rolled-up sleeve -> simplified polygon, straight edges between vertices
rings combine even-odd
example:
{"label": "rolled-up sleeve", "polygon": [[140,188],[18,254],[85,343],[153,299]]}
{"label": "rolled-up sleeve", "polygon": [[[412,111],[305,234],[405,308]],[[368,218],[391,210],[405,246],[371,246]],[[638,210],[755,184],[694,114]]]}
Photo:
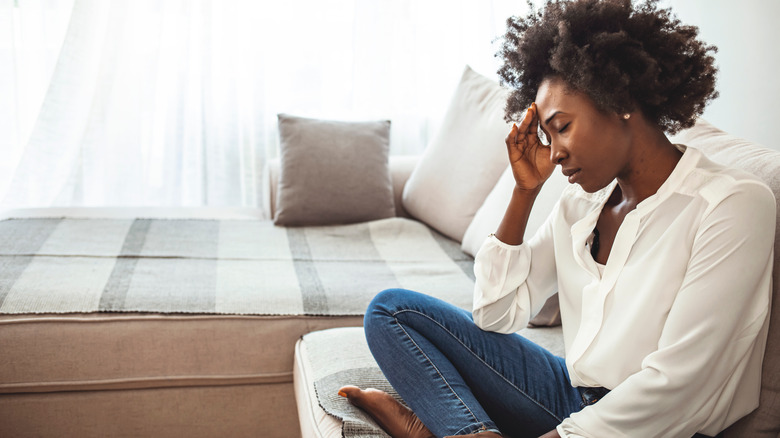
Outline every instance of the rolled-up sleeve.
{"label": "rolled-up sleeve", "polygon": [[509,245],[501,241],[493,235],[487,238],[475,257],[475,287],[472,312],[475,323],[484,330],[502,333],[512,333],[526,327],[530,319],[540,310],[544,303],[555,291],[555,263],[552,226],[556,209],[531,240],[519,245]]}
{"label": "rolled-up sleeve", "polygon": [[[757,406],[760,380],[755,368],[760,366],[762,351],[768,325],[776,209],[774,196],[765,186],[747,182],[715,204],[699,225],[683,282],[666,319],[657,350],[645,357],[640,370],[622,382],[601,400],[564,420],[557,430],[564,437],[689,437],[698,432],[714,435]],[[732,403],[743,385],[754,385],[750,392],[756,399]]]}

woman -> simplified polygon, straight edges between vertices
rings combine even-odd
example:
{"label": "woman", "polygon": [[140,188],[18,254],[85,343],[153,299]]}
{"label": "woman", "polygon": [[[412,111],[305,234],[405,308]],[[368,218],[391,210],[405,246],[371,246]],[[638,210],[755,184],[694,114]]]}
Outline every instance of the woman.
{"label": "woman", "polygon": [[[505,139],[516,185],[499,230],[488,238],[475,259],[476,288],[472,315],[425,295],[399,289],[379,293],[366,312],[365,329],[371,351],[388,379],[412,410],[401,405],[384,392],[347,386],[339,393],[369,413],[393,437],[466,436],[493,437],[668,437],[715,436],[758,405],[761,361],[768,321],[775,201],[771,191],[753,176],[714,164],[695,149],[672,144],[665,135],[691,126],[708,101],[716,97],[712,49],[696,39],[697,29],[685,26],[653,0],[633,6],[629,0],[565,0],[548,2],[542,11],[510,19],[501,54],[506,62],[499,72],[504,82],[514,88],[507,105],[508,120],[529,108]],[[557,290],[559,298],[567,359],[557,357],[516,334]],[[571,183],[539,232],[530,241],[523,241],[527,219],[539,189],[558,164]]]}

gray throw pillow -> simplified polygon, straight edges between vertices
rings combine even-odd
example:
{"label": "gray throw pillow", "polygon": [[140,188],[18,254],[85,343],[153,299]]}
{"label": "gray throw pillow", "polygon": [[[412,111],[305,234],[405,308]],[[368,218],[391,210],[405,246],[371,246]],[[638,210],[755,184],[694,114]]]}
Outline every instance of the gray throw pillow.
{"label": "gray throw pillow", "polygon": [[344,224],[381,219],[395,216],[395,209],[392,184],[388,163],[390,124],[389,120],[352,122],[322,120],[278,114],[281,154],[281,163],[277,201],[274,224],[290,226]]}

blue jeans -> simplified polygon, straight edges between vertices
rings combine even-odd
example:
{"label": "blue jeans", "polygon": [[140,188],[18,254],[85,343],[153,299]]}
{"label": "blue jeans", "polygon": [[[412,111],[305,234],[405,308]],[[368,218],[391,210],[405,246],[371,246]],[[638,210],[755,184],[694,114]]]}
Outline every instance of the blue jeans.
{"label": "blue jeans", "polygon": [[373,355],[390,383],[433,434],[439,437],[474,433],[487,430],[514,437],[537,437],[552,430],[566,417],[582,408],[581,390],[572,387],[563,358],[557,356],[516,334],[507,335],[483,331],[474,324],[470,313],[430,296],[400,289],[392,289],[379,293],[368,307],[364,322],[367,341]]}
{"label": "blue jeans", "polygon": [[364,327],[370,350],[389,382],[432,433],[438,437],[469,434],[481,431],[493,431],[509,437],[537,437],[554,429],[563,419],[596,401],[589,389],[572,387],[564,359],[553,354],[517,334],[501,334],[483,331],[474,324],[470,313],[430,296],[401,289],[391,289],[382,292],[375,297],[366,311]]}

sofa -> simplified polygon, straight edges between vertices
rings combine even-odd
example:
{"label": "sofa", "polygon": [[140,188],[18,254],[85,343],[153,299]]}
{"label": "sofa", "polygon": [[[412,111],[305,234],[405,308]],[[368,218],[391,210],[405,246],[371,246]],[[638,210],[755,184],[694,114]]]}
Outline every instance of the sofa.
{"label": "sofa", "polygon": [[[0,231],[0,436],[204,436],[320,437],[341,436],[346,428],[368,427],[367,436],[382,435],[364,418],[336,417],[324,411],[333,392],[318,391],[359,369],[377,388],[386,385],[368,353],[361,333],[362,311],[376,292],[393,286],[420,290],[469,309],[473,284],[473,256],[484,238],[496,227],[512,186],[503,140],[508,130],[503,120],[504,89],[467,67],[436,133],[422,156],[388,156],[389,121],[338,124],[280,114],[281,157],[266,167],[264,212],[251,209],[41,209],[1,212]],[[780,154],[735,138],[702,121],[676,140],[704,150],[716,160],[746,168],[764,179],[778,195]],[[780,340],[774,323],[768,341],[760,409],[730,429],[731,436],[780,437],[778,360]],[[524,334],[557,354],[563,355],[556,298],[545,303]],[[529,233],[540,226],[566,182],[557,172],[543,189],[529,223]],[[311,154],[313,142],[328,151],[323,155]]]}

